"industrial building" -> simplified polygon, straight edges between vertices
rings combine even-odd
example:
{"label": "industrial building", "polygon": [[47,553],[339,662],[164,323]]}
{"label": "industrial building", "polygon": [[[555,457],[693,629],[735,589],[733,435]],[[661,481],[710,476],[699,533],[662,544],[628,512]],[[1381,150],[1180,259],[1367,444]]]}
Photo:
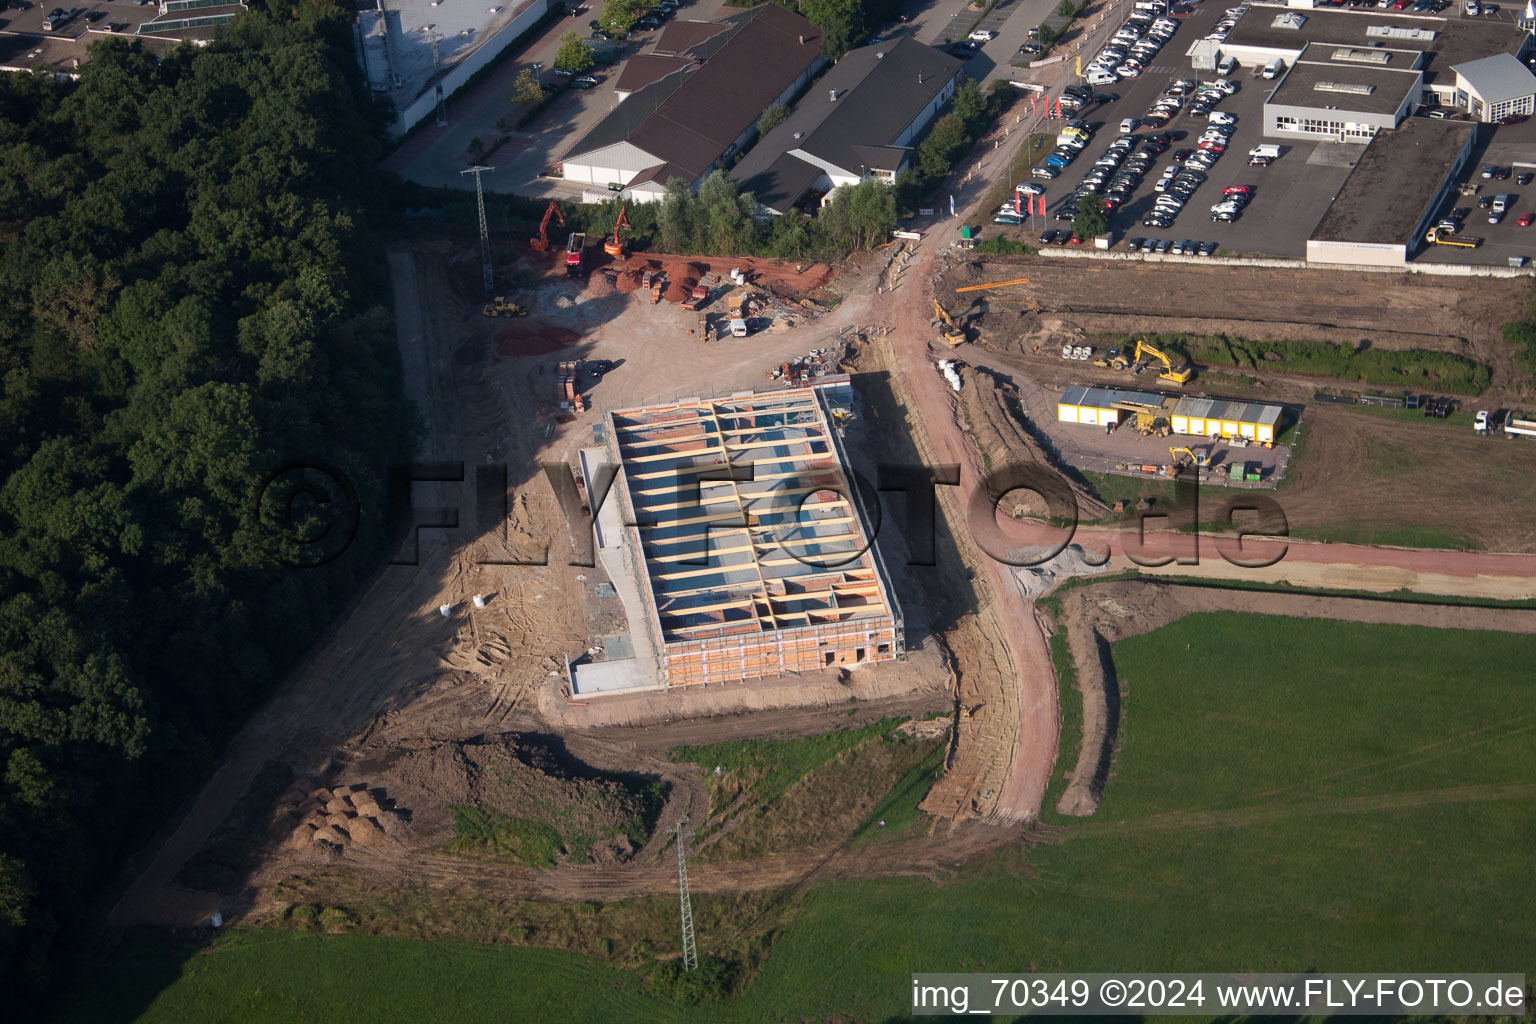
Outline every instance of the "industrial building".
{"label": "industrial building", "polygon": [[1183,397],[1176,403],[1169,418],[1173,433],[1201,437],[1242,438],[1259,443],[1274,443],[1281,428],[1283,410],[1281,406],[1199,397]]}
{"label": "industrial building", "polygon": [[1109,388],[1073,386],[1067,388],[1058,406],[1058,419],[1062,422],[1106,426],[1117,424],[1128,416],[1140,411],[1155,411],[1160,415],[1170,400],[1159,393]]}
{"label": "industrial building", "polygon": [[826,63],[820,53],[821,35],[809,21],[777,4],[763,4],[710,23],[680,22],[669,25],[658,40],[656,52],[638,55],[619,74],[621,101],[578,140],[561,162],[564,180],[621,192],[631,201],[654,202],[660,199],[669,180],[680,179],[695,187],[710,171],[725,164],[755,137],[757,120],[770,105],[790,102]]}
{"label": "industrial building", "polygon": [[1203,437],[1242,438],[1259,443],[1273,443],[1280,432],[1284,410],[1279,406],[1202,397],[1174,397],[1152,392],[1096,387],[1073,386],[1066,389],[1058,405],[1058,421],[1099,426],[1114,426],[1133,415],[1147,425],[1164,418],[1173,433]]}
{"label": "industrial building", "polygon": [[[1366,141],[1381,129],[1395,127],[1423,105],[1461,109],[1486,122],[1520,111],[1529,95],[1536,104],[1536,80],[1522,64],[1532,53],[1532,34],[1507,21],[1391,13],[1378,9],[1313,9],[1308,0],[1293,0],[1289,4],[1253,3],[1218,47],[1245,68],[1260,68],[1278,59],[1286,69],[1265,103],[1264,132],[1278,138],[1324,138],[1349,142]],[[1470,69],[1471,89],[1461,69]]]}
{"label": "industrial building", "polygon": [[794,207],[808,193],[831,193],[836,188],[876,177],[891,183],[915,156],[914,140],[953,96],[962,74],[963,62],[909,37],[855,49],[841,58],[783,122],[758,141],[731,173],[742,192],[752,194],[761,212],[779,215]]}
{"label": "industrial building", "polygon": [[623,522],[612,519],[597,539],[605,549],[621,542],[611,535],[617,529],[635,556],[627,564],[637,577],[646,621],[631,621],[637,650],[654,651],[655,671],[644,672],[666,687],[726,682],[894,660],[904,652],[903,620],[862,508],[850,489],[839,431],[853,404],[847,378],[831,378],[811,386],[709,399],[693,399],[611,412],[606,418],[609,454],[617,460]]}
{"label": "industrial building", "polygon": [[1474,151],[1477,128],[1472,123],[1414,117],[1394,130],[1381,132],[1372,139],[1307,242],[1307,260],[1312,263],[1381,266],[1403,266],[1425,243],[1425,233]]}

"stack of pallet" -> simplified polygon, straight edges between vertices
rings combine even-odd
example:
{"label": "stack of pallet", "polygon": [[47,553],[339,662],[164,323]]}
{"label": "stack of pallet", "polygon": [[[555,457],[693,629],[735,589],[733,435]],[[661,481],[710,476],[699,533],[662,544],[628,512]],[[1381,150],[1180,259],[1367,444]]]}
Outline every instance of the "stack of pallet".
{"label": "stack of pallet", "polygon": [[561,408],[580,413],[586,410],[580,390],[580,377],[583,360],[563,361],[558,364],[557,399]]}

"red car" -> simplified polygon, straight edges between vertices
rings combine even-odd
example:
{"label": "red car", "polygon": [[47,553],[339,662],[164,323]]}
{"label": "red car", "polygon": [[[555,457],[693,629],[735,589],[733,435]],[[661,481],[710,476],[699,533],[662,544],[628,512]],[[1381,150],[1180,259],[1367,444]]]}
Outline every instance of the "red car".
{"label": "red car", "polygon": [[1070,244],[1079,245],[1083,243],[1083,240],[1076,231],[1072,231],[1069,241]]}
{"label": "red car", "polygon": [[1527,212],[1520,215],[1517,221],[1518,226],[1525,227],[1531,226],[1534,220],[1536,220],[1536,215],[1531,212]]}
{"label": "red car", "polygon": [[1218,155],[1224,153],[1225,145],[1221,143],[1209,140],[1202,140],[1198,145],[1200,150],[1209,151]]}
{"label": "red car", "polygon": [[1252,192],[1252,187],[1245,185],[1236,185],[1227,187],[1223,189],[1223,195],[1230,196],[1240,194],[1246,195]]}

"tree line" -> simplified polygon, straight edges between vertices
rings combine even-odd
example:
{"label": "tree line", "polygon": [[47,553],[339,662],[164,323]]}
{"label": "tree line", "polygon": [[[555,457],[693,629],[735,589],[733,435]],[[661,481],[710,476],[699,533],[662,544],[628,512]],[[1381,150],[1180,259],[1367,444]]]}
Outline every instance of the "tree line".
{"label": "tree line", "polygon": [[[162,59],[121,38],[96,42],[77,82],[42,74],[0,74],[0,394],[0,972],[19,1020],[59,976],[70,928],[119,865],[207,771],[224,741],[324,626],[383,550],[384,469],[414,449],[413,413],[402,397],[384,268],[368,221],[381,196],[376,171],[383,121],[354,66],[348,4],[319,0],[263,8],[259,1],[207,46],[181,45]],[[303,537],[285,539],[256,498],[275,472],[296,459],[336,466],[355,485],[363,515],[353,547],[323,568],[289,569]]]}

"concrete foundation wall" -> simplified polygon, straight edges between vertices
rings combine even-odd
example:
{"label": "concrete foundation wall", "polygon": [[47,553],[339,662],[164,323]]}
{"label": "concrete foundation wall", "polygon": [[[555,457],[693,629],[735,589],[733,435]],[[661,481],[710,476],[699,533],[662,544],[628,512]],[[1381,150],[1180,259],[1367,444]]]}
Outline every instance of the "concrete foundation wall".
{"label": "concrete foundation wall", "polygon": [[740,681],[790,673],[814,672],[833,666],[847,666],[896,660],[898,652],[893,622],[888,616],[766,633],[747,633],[706,639],[668,643],[663,647],[662,662],[668,687]]}

